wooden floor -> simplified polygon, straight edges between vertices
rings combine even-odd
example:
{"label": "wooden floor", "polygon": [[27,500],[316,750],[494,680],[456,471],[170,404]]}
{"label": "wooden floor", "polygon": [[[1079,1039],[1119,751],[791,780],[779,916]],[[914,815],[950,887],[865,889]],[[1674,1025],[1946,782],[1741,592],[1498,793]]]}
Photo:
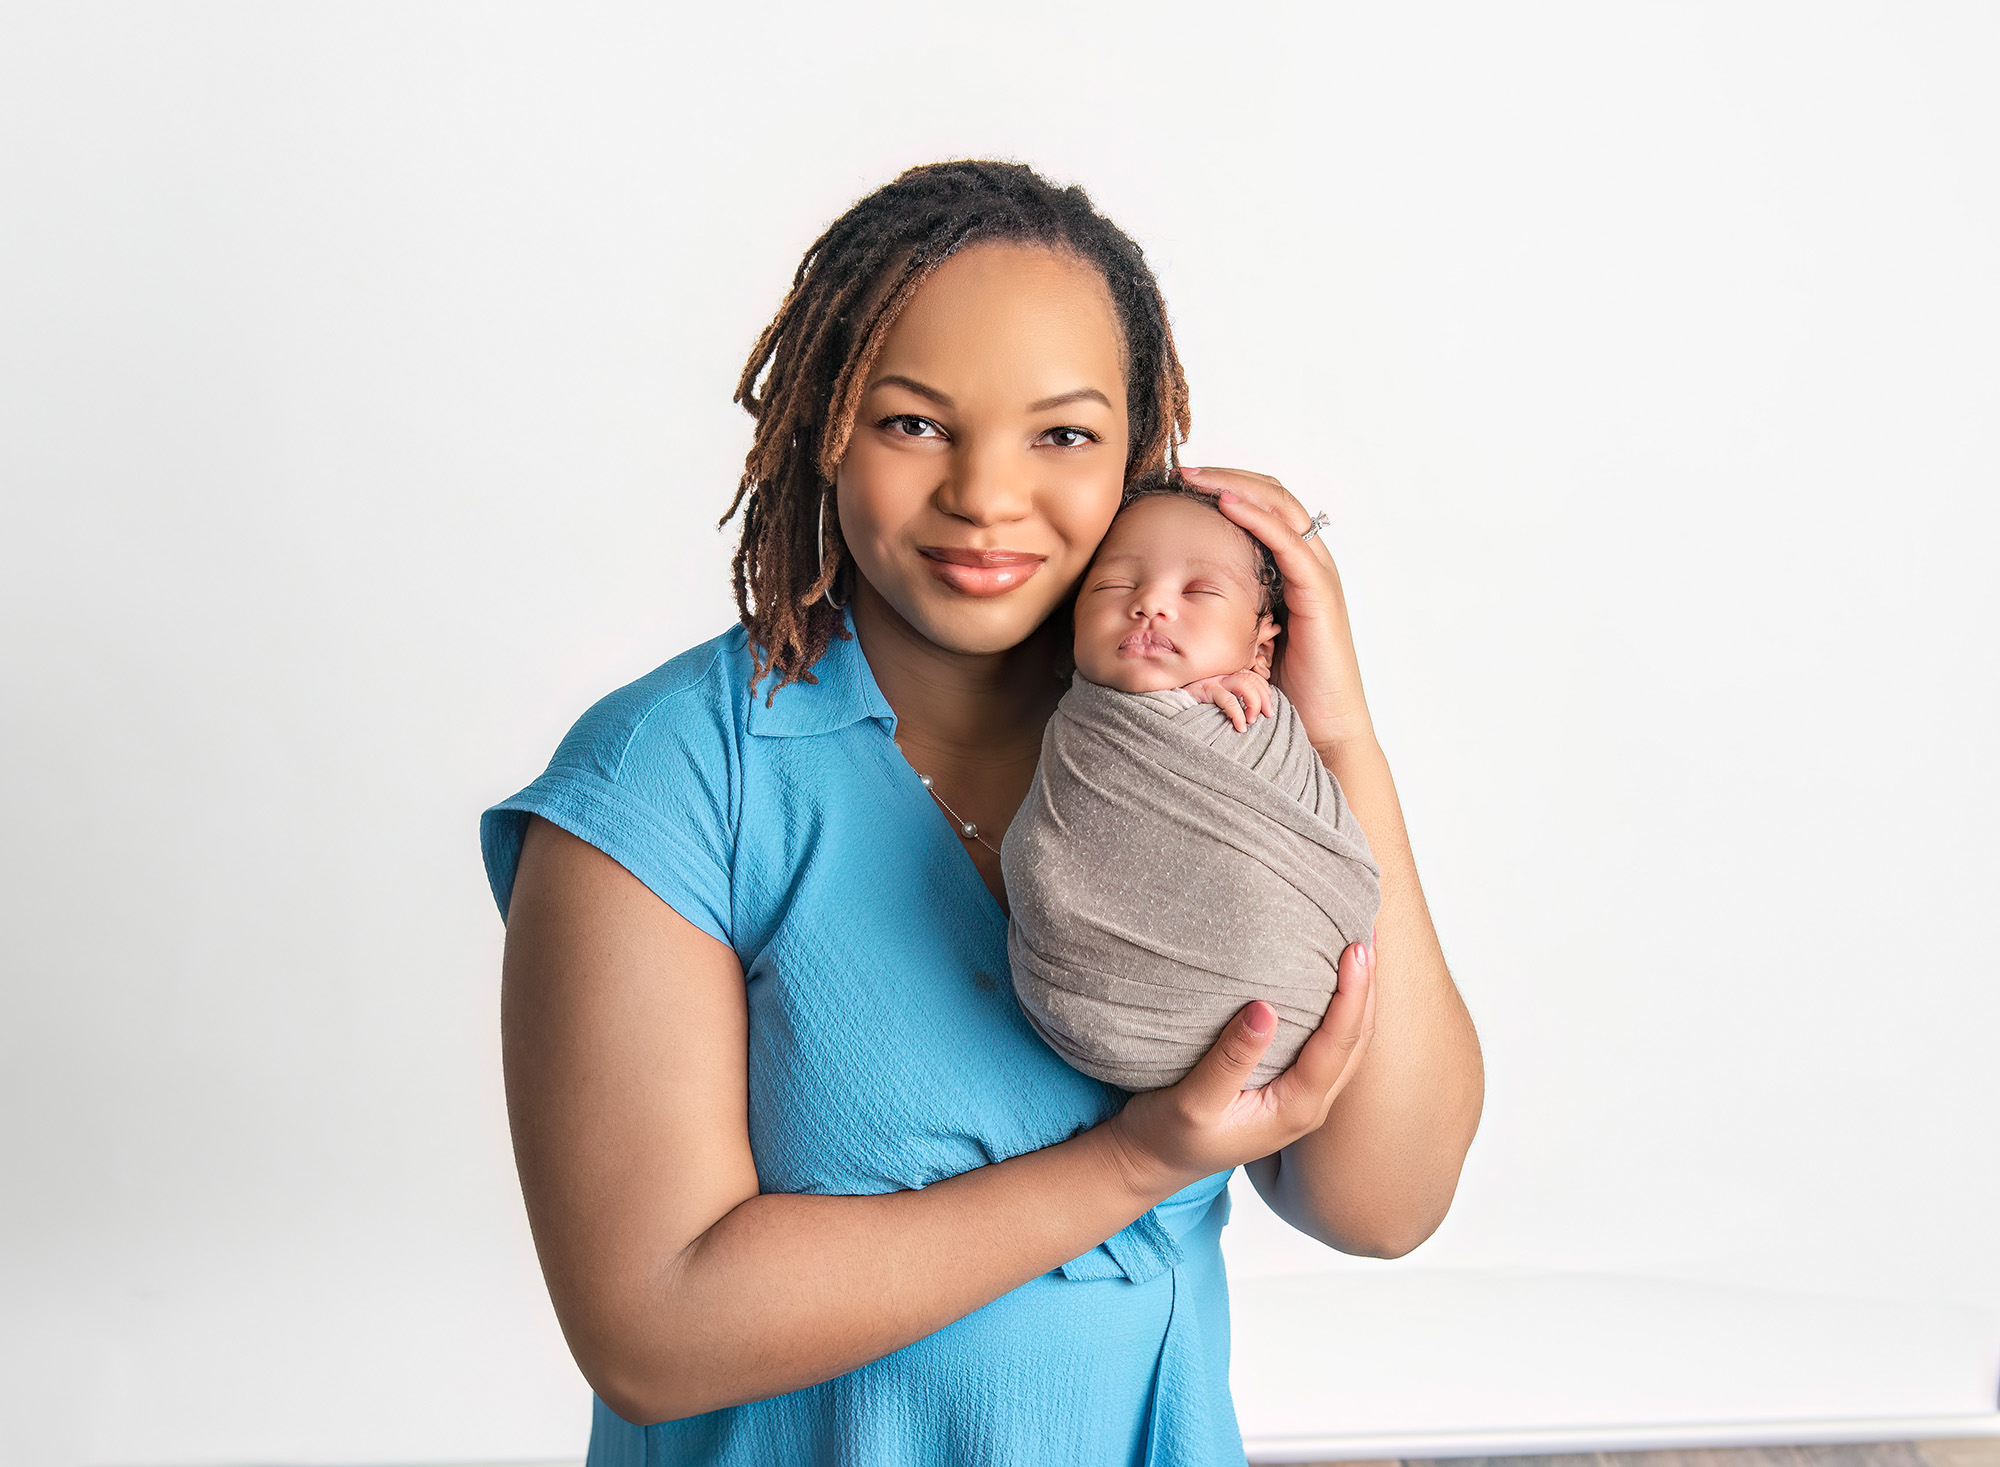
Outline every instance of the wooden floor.
{"label": "wooden floor", "polygon": [[[2000,1467],[2000,1438],[1690,1451],[1670,1451],[1441,1459],[1451,1467]],[[1300,1467],[1432,1467],[1432,1459],[1391,1459],[1377,1462],[1333,1464],[1304,1464]]]}

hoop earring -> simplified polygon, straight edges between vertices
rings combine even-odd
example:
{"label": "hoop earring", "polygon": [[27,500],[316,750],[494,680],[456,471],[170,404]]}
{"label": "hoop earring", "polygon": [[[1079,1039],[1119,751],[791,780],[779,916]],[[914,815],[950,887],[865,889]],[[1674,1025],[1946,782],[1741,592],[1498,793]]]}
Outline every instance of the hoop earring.
{"label": "hoop earring", "polygon": [[[825,513],[828,495],[823,492],[820,498],[818,514],[818,532],[819,564],[820,574],[824,574],[825,551],[826,547],[825,524]],[[822,598],[828,606],[836,610],[844,610],[847,604],[847,598],[836,602],[831,595],[832,584],[830,583],[822,593]]]}

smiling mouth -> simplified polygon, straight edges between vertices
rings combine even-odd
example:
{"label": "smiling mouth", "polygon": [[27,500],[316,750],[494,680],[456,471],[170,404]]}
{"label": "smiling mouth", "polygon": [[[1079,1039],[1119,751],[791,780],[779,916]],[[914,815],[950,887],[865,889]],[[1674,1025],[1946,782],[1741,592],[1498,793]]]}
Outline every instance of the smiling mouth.
{"label": "smiling mouth", "polygon": [[957,547],[927,546],[919,548],[933,575],[943,584],[961,594],[981,598],[997,596],[1015,589],[1033,576],[1047,559],[1043,555],[1004,549],[984,550]]}

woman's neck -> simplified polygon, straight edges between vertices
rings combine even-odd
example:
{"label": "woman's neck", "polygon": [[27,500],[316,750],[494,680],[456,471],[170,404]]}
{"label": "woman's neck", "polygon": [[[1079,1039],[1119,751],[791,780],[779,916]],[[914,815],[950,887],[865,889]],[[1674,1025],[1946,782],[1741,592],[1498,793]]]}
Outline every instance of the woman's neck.
{"label": "woman's neck", "polygon": [[995,653],[958,653],[936,645],[908,622],[865,581],[856,581],[851,615],[855,631],[876,683],[898,719],[897,741],[908,751],[920,750],[937,760],[993,765],[1035,760],[1045,723],[1064,689],[1058,677],[1055,641],[1061,630],[1061,618],[1043,626],[1016,647]]}

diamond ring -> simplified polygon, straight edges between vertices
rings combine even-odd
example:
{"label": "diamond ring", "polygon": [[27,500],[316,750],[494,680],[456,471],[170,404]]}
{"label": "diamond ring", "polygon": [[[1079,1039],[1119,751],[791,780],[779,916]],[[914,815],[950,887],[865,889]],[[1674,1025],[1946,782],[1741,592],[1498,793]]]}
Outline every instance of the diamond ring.
{"label": "diamond ring", "polygon": [[1302,541],[1309,541],[1319,534],[1331,524],[1329,513],[1323,511],[1313,515],[1308,527],[1299,534]]}

